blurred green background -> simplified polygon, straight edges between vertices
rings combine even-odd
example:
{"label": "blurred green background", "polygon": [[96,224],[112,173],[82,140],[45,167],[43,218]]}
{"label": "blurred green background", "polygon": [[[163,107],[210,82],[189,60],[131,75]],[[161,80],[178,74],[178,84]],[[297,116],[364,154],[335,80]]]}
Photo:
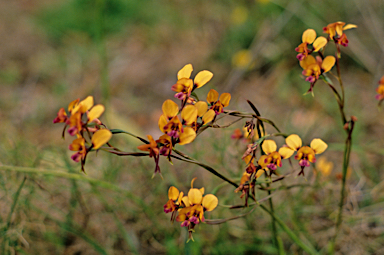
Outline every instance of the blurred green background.
{"label": "blurred green background", "polygon": [[[337,176],[341,171],[343,143],[345,138],[336,103],[330,90],[320,81],[314,88],[315,97],[304,95],[310,85],[302,77],[294,49],[301,41],[302,31],[312,27],[319,35],[328,23],[342,21],[358,25],[357,29],[347,31],[350,46],[342,49],[341,71],[346,91],[346,113],[358,117],[355,131],[344,223],[336,248],[339,254],[384,254],[384,244],[383,119],[374,97],[378,80],[384,73],[384,2],[380,0],[325,1],[249,0],[194,1],[178,0],[71,0],[66,1],[26,0],[9,1],[0,0],[0,114],[1,118],[0,133],[0,204],[1,254],[277,254],[271,236],[270,216],[258,209],[246,217],[215,226],[201,224],[194,235],[195,242],[186,243],[187,231],[163,212],[169,186],[173,185],[186,192],[192,178],[197,177],[195,187],[204,186],[207,193],[215,192],[219,199],[219,207],[205,217],[210,218],[225,218],[243,213],[248,210],[230,210],[224,206],[244,203],[231,187],[221,184],[221,180],[200,168],[175,161],[173,166],[161,158],[162,179],[158,176],[151,179],[154,168],[152,159],[118,157],[101,153],[88,155],[85,175],[101,181],[92,183],[70,177],[60,178],[48,174],[26,174],[4,166],[30,167],[83,175],[79,165],[70,160],[70,137],[61,138],[62,126],[51,124],[58,110],[75,99],[93,95],[97,103],[104,103],[107,109],[101,119],[111,128],[120,128],[144,137],[148,133],[157,138],[160,134],[157,123],[163,101],[174,96],[171,86],[176,82],[176,72],[187,63],[192,63],[196,72],[207,69],[214,73],[214,79],[196,93],[203,99],[210,88],[233,94],[229,109],[251,111],[245,100],[253,101],[264,117],[273,120],[283,132],[299,134],[307,145],[314,138],[321,138],[329,144],[329,149],[322,155],[335,164],[332,173],[324,178],[309,169],[306,179],[290,177],[283,185],[299,183],[311,186],[277,192],[274,196],[276,214],[302,238],[311,243],[324,254],[331,238],[339,199],[340,181]],[[181,150],[213,167],[238,182],[245,168],[241,158],[247,144],[231,140],[232,131],[244,124],[240,123],[230,128],[207,131]],[[120,135],[111,141],[126,151],[137,151],[137,141]],[[304,254],[283,231],[278,231],[287,254]],[[260,199],[267,194],[258,190]],[[277,140],[280,147],[285,141]]]}

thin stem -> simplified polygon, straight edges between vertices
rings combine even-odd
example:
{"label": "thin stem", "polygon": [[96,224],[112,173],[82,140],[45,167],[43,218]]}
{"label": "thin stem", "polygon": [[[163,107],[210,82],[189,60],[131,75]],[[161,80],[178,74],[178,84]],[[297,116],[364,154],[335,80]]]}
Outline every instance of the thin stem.
{"label": "thin stem", "polygon": [[264,205],[260,204],[259,206],[272,217],[275,219],[275,220],[286,233],[297,245],[305,251],[310,254],[318,254],[314,247],[313,248],[310,244],[306,244],[300,240],[292,230],[279,218],[272,212],[265,207]]}
{"label": "thin stem", "polygon": [[[278,235],[277,230],[275,217],[271,216],[272,222],[271,221],[273,235],[273,239],[276,247],[279,252],[279,254],[283,254],[284,253],[280,248],[278,241]],[[269,199],[270,212],[274,213],[274,208],[272,198],[271,196]],[[268,190],[268,195],[271,195],[271,190]],[[271,187],[270,186],[270,183],[267,183],[267,188]]]}
{"label": "thin stem", "polygon": [[329,250],[330,254],[335,254],[335,246],[338,233],[339,233],[342,221],[342,217],[344,202],[346,194],[345,190],[346,182],[346,177],[348,169],[350,159],[350,155],[352,146],[352,133],[354,125],[355,120],[352,118],[350,122],[350,127],[344,127],[348,123],[346,119],[344,110],[345,100],[345,94],[341,76],[339,60],[340,60],[340,54],[337,54],[340,52],[339,45],[336,45],[337,49],[336,58],[336,63],[338,78],[341,90],[341,101],[338,100],[339,108],[343,123],[343,127],[347,133],[347,138],[345,144],[343,159],[342,178],[342,185],[340,193],[340,199],[335,229],[335,234],[333,238],[330,243]]}

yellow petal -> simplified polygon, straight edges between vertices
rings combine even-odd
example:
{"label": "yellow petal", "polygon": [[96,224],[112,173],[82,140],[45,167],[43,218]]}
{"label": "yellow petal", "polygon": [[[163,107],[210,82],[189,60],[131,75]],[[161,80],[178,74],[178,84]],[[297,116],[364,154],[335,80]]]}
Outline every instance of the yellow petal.
{"label": "yellow petal", "polygon": [[84,147],[85,143],[85,142],[84,138],[80,137],[76,139],[69,145],[69,149],[73,151],[79,151]]}
{"label": "yellow petal", "polygon": [[344,26],[343,29],[344,30],[352,29],[353,28],[357,28],[357,25],[352,24],[348,24]]}
{"label": "yellow petal", "polygon": [[163,103],[162,108],[163,114],[169,119],[177,115],[179,111],[178,105],[174,102],[172,100],[168,99]]}
{"label": "yellow petal", "polygon": [[268,173],[269,169],[267,168],[259,170],[258,170],[255,176],[257,178],[258,178],[264,173],[267,171]]}
{"label": "yellow petal", "polygon": [[205,70],[200,72],[196,75],[196,76],[194,80],[194,84],[195,84],[197,88],[199,88],[203,86],[212,79],[213,75],[213,73],[209,71]]}
{"label": "yellow petal", "polygon": [[188,207],[192,204],[189,202],[189,198],[186,196],[184,196],[181,201],[183,202],[186,207]]}
{"label": "yellow petal", "polygon": [[262,145],[262,147],[263,151],[267,154],[269,154],[275,151],[276,151],[277,147],[277,146],[274,140],[265,140]]}
{"label": "yellow petal", "polygon": [[164,132],[164,127],[168,122],[168,120],[166,116],[162,115],[161,115],[158,122],[159,128],[164,134],[165,130]]}
{"label": "yellow petal", "polygon": [[345,24],[345,22],[336,22],[335,25],[336,23],[335,28],[337,33],[340,37],[343,33],[343,27]]}
{"label": "yellow petal", "polygon": [[183,124],[188,125],[190,125],[196,121],[198,112],[197,108],[193,105],[189,105],[185,106],[181,113],[181,117],[183,121]]}
{"label": "yellow petal", "polygon": [[204,114],[202,118],[203,124],[204,125],[212,121],[216,115],[214,110],[212,109],[209,110]]}
{"label": "yellow petal", "polygon": [[73,101],[68,105],[68,110],[71,114],[73,110],[76,106],[77,106],[80,100],[78,99],[77,99]]}
{"label": "yellow petal", "polygon": [[323,141],[320,139],[313,139],[310,145],[310,147],[314,150],[315,154],[319,154],[323,152],[327,149],[328,145]]}
{"label": "yellow petal", "polygon": [[259,158],[258,163],[262,168],[266,167],[267,163],[264,161],[268,158],[267,157],[266,155],[263,155]]}
{"label": "yellow petal", "polygon": [[177,202],[177,204],[180,204],[182,200],[184,193],[182,192],[180,192],[179,195]]}
{"label": "yellow petal", "polygon": [[194,140],[196,136],[196,132],[190,127],[185,127],[183,132],[181,134],[180,132],[179,138],[180,142],[179,143],[180,145],[184,145],[190,143]]}
{"label": "yellow petal", "polygon": [[216,90],[212,89],[208,92],[207,98],[207,102],[211,104],[211,105],[217,101],[219,97],[219,93]]}
{"label": "yellow petal", "polygon": [[327,39],[325,37],[321,36],[319,37],[315,40],[313,44],[314,52],[316,52],[320,50],[322,48],[327,44]]}
{"label": "yellow petal", "polygon": [[85,108],[87,112],[94,104],[94,100],[92,96],[88,96],[88,97],[79,103],[80,104],[85,107]]}
{"label": "yellow petal", "polygon": [[88,116],[88,122],[92,122],[94,120],[100,117],[103,112],[104,112],[105,108],[103,105],[99,104],[97,105],[96,105],[89,111]]}
{"label": "yellow petal", "polygon": [[297,135],[296,134],[292,134],[285,139],[286,143],[292,150],[297,151],[301,146],[302,148],[302,142],[301,138]]}
{"label": "yellow petal", "polygon": [[102,129],[97,131],[96,131],[92,137],[91,141],[92,139],[93,148],[96,149],[100,148],[103,145],[109,141],[112,136],[112,134],[110,130],[106,129]]}
{"label": "yellow petal", "polygon": [[281,158],[286,159],[292,156],[294,152],[295,151],[288,147],[281,147],[278,152],[279,152],[279,154],[283,157]]}
{"label": "yellow petal", "polygon": [[324,71],[325,72],[329,72],[327,71],[331,70],[334,65],[336,61],[335,57],[331,56],[327,56],[323,61],[321,67]]}
{"label": "yellow petal", "polygon": [[310,44],[312,44],[316,37],[316,33],[315,30],[311,29],[307,29],[306,32],[305,30],[302,36],[302,42]]}
{"label": "yellow petal", "polygon": [[243,159],[246,164],[249,164],[252,158],[252,164],[254,161],[254,157],[250,154],[245,157],[243,158],[245,159]]}
{"label": "yellow petal", "polygon": [[199,117],[203,116],[207,111],[208,110],[208,106],[206,102],[202,101],[200,101],[196,103],[195,106],[198,110],[198,115],[197,113],[198,117]]}
{"label": "yellow petal", "polygon": [[222,94],[221,94],[219,99],[223,106],[226,107],[228,106],[231,98],[231,94],[229,93],[224,93]]}
{"label": "yellow petal", "polygon": [[316,64],[317,63],[315,58],[311,55],[308,56],[303,60],[299,62],[300,66],[304,69],[305,69],[309,68],[307,67],[313,64]]}
{"label": "yellow petal", "polygon": [[200,190],[198,189],[193,188],[191,189],[190,189],[188,193],[188,197],[190,204],[196,205],[197,204],[201,204],[202,200],[202,194]]}
{"label": "yellow petal", "polygon": [[203,187],[199,189],[201,192],[203,196],[205,192],[205,188]]}
{"label": "yellow petal", "polygon": [[185,65],[178,73],[177,76],[178,80],[182,78],[190,78],[190,76],[193,70],[193,68],[191,64],[189,64]]}
{"label": "yellow petal", "polygon": [[218,201],[217,197],[212,194],[206,194],[208,195],[204,196],[202,203],[202,206],[207,210],[205,211],[210,211],[214,210],[217,206],[218,205]]}
{"label": "yellow petal", "polygon": [[172,186],[171,186],[168,191],[168,195],[169,199],[173,200],[177,200],[179,197],[179,191],[176,187]]}

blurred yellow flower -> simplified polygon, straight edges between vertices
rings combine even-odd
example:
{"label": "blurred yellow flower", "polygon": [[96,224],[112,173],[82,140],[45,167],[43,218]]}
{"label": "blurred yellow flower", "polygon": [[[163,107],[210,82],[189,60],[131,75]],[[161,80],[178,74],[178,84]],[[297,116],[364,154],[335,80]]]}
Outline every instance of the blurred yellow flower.
{"label": "blurred yellow flower", "polygon": [[326,177],[330,175],[332,171],[334,166],[333,162],[328,161],[326,158],[327,157],[322,156],[321,158],[320,156],[316,163],[316,168],[320,173],[321,171],[322,176]]}
{"label": "blurred yellow flower", "polygon": [[233,10],[230,17],[231,19],[231,23],[236,24],[234,25],[239,25],[245,23],[248,17],[248,13],[249,13],[248,9],[242,6],[238,6],[233,9]]}
{"label": "blurred yellow flower", "polygon": [[235,53],[232,58],[232,65],[237,68],[245,69],[249,67],[251,64],[253,57],[252,59],[252,54],[250,50],[243,49]]}

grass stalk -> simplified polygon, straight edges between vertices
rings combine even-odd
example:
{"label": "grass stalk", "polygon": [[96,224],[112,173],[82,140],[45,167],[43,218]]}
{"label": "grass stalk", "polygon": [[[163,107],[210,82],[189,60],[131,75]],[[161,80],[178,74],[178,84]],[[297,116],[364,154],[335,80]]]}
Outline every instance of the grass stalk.
{"label": "grass stalk", "polygon": [[7,220],[6,227],[3,232],[5,233],[1,248],[2,252],[1,254],[6,254],[5,247],[6,249],[6,244],[8,243],[7,236],[6,232],[8,231],[11,225],[12,217],[14,211],[16,206],[22,189],[24,185],[27,178],[25,176],[22,182],[19,187],[14,196],[13,202],[11,206],[11,209],[8,215]]}

